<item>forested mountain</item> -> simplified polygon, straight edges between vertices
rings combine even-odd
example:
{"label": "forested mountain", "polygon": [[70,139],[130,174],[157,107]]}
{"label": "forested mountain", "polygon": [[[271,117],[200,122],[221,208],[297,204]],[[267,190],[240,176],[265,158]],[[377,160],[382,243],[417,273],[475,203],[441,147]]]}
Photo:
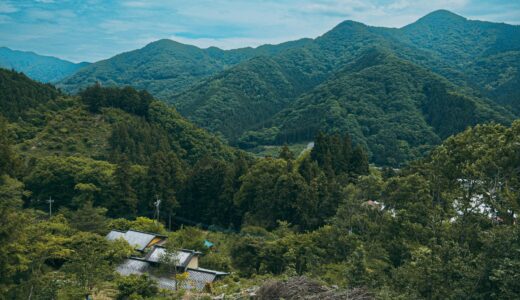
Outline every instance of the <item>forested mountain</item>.
{"label": "forested mountain", "polygon": [[490,101],[463,94],[445,79],[421,67],[376,48],[369,50],[325,82],[292,102],[283,110],[272,118],[272,127],[249,133],[240,140],[241,146],[246,148],[264,144],[274,144],[293,143],[312,140],[319,130],[334,133],[349,132],[356,141],[371,151],[371,160],[379,165],[392,165],[422,157],[433,146],[451,135],[464,130],[468,126],[494,121],[507,124],[515,118],[509,111]]}
{"label": "forested mountain", "polygon": [[31,109],[37,109],[40,105],[44,105],[50,101],[56,99],[60,93],[51,85],[37,82],[30,79],[23,74],[3,69],[0,68],[0,111],[3,116],[11,120],[15,120],[23,116]]}
{"label": "forested mountain", "polygon": [[[148,167],[162,161],[152,172],[161,172],[160,169],[169,168],[170,176],[185,176],[174,173],[193,165],[202,158],[209,157],[226,161],[233,161],[239,153],[203,130],[198,128],[179,115],[174,108],[156,100],[146,92],[139,92],[131,88],[104,88],[93,86],[85,90],[77,97],[64,96],[52,86],[34,82],[22,74],[0,69],[2,92],[0,100],[1,115],[10,120],[9,130],[20,158],[27,170],[26,184],[33,192],[33,201],[53,196],[59,199],[72,199],[86,194],[98,205],[101,200],[107,208],[132,214],[140,210],[147,211],[153,198],[161,195],[152,193],[144,198],[147,188],[138,192],[129,187],[118,195],[113,185],[124,178],[130,182],[142,180],[138,176],[148,176]],[[126,198],[127,204],[109,203],[119,198]],[[57,200],[59,206],[74,206],[73,202],[61,202]],[[79,176],[77,168],[81,168],[84,172]],[[170,177],[168,184],[176,180]]]}
{"label": "forested mountain", "polygon": [[[308,141],[320,130],[332,132],[349,132],[359,142],[365,144],[372,153],[371,160],[377,163],[395,165],[420,155],[446,137],[478,123],[491,121],[508,124],[516,115],[517,91],[514,87],[518,80],[517,71],[520,67],[516,49],[520,47],[518,26],[471,21],[446,11],[437,11],[402,29],[377,28],[350,21],[345,21],[329,32],[303,47],[295,48],[270,57],[259,57],[243,63],[196,85],[184,92],[174,96],[172,101],[181,113],[202,126],[221,133],[231,142],[245,148],[274,143],[278,144]],[[375,50],[386,53],[386,57],[393,57],[394,62],[381,62],[367,54]],[[463,51],[471,47],[471,53]]]}
{"label": "forested mountain", "polygon": [[[307,276],[336,287],[333,293],[319,290],[333,299],[343,299],[343,295],[362,294],[364,299],[518,299],[520,288],[515,276],[520,262],[518,213],[520,122],[515,120],[510,127],[497,124],[477,125],[449,138],[424,157],[400,169],[369,167],[367,154],[361,142],[354,143],[349,135],[320,133],[313,138],[315,146],[297,157],[285,146],[277,157],[253,158],[227,146],[179,116],[174,109],[156,100],[149,93],[131,88],[106,88],[95,84],[73,97],[62,94],[51,86],[35,83],[22,74],[4,70],[3,93],[0,104],[23,108],[10,111],[9,122],[0,116],[0,265],[0,299],[81,299],[89,295],[111,299],[169,299],[182,296],[185,291],[160,290],[153,279],[145,275],[120,276],[115,271],[120,262],[133,254],[132,247],[122,240],[109,241],[103,237],[111,229],[131,229],[165,234],[178,249],[193,249],[205,254],[200,260],[201,267],[228,271],[232,275],[206,289],[205,296],[222,295],[239,298],[263,284],[260,295],[289,294],[285,289],[265,279]],[[466,95],[459,95],[445,79],[387,52],[374,49],[297,101],[313,103],[314,91],[335,96],[339,114],[343,108],[395,113],[395,119],[424,115],[426,121],[417,129],[427,137],[437,138],[450,134],[453,126],[443,127],[442,119],[459,126],[448,112],[436,116],[431,108],[451,100],[469,121],[489,117],[491,104]],[[384,88],[392,100],[401,98],[393,85],[406,86],[406,102],[382,101],[381,97],[366,95],[360,86],[349,96],[358,104],[354,107],[343,106],[343,84],[358,81],[377,91]],[[154,201],[162,199],[158,222],[142,216],[154,216]],[[431,102],[430,94],[441,95],[442,102]],[[156,270],[176,280],[183,279],[165,271]],[[396,73],[397,81],[389,80],[389,73]],[[52,217],[47,201],[52,196]],[[206,246],[208,240],[215,244],[211,249]]]}
{"label": "forested mountain", "polygon": [[[175,105],[179,112],[197,124],[218,134],[230,143],[248,149],[257,146],[310,141],[321,130],[329,132],[347,132],[369,149],[371,161],[381,164],[397,165],[420,156],[443,139],[472,125],[483,122],[510,123],[519,113],[520,96],[516,87],[520,79],[520,26],[468,20],[443,9],[427,15],[414,23],[399,29],[367,26],[353,21],[345,21],[316,39],[306,39],[279,45],[227,51],[211,48],[205,50],[165,40],[153,43],[142,49],[123,54],[91,66],[62,82],[62,86],[71,91],[96,81],[109,85],[130,85],[149,89],[152,94]],[[374,63],[367,54],[376,49],[394,60]],[[395,114],[396,107],[406,108]],[[378,115],[372,118],[367,112]],[[408,76],[407,71],[418,76]]]}
{"label": "forested mountain", "polygon": [[518,112],[520,103],[518,93],[510,87],[518,83],[518,74],[520,70],[520,26],[514,26],[506,24],[469,20],[448,11],[441,10],[430,14],[401,29],[400,37],[402,41],[430,51],[436,56],[449,64],[451,68],[461,73],[461,77],[438,70],[442,74],[455,82],[465,82],[473,88],[490,98],[504,104]]}
{"label": "forested mountain", "polygon": [[12,50],[6,47],[0,47],[0,68],[13,69],[19,72],[23,72],[32,79],[42,82],[57,82],[74,73],[81,68],[87,66],[89,63],[74,63],[54,57],[48,56],[44,56],[31,52]]}
{"label": "forested mountain", "polygon": [[266,45],[256,48],[245,48],[225,51],[215,47],[204,49],[164,39],[149,44],[141,49],[123,53],[109,59],[97,62],[60,82],[58,86],[69,92],[76,92],[80,89],[97,82],[106,86],[119,86],[130,85],[140,89],[145,89],[161,99],[170,99],[172,94],[177,93],[201,79],[209,77],[234,65],[257,55],[272,55],[281,51],[306,44],[310,40],[304,39],[297,41],[284,43],[279,45]]}

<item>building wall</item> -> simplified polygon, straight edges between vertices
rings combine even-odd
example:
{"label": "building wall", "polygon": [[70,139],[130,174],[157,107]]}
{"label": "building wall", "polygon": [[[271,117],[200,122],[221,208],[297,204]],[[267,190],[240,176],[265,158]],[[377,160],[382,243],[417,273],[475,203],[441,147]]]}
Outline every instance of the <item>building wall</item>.
{"label": "building wall", "polygon": [[146,246],[149,247],[150,247],[154,245],[158,244],[164,240],[164,238],[160,237],[156,237]]}
{"label": "building wall", "polygon": [[196,255],[194,256],[193,256],[189,263],[187,267],[189,268],[196,269],[197,269],[199,265],[198,260],[198,256]]}

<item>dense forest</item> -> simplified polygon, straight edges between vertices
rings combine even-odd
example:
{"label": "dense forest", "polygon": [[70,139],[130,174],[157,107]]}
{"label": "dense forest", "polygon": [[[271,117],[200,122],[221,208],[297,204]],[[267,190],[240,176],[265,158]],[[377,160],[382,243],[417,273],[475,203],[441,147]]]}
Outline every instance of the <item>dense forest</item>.
{"label": "dense forest", "polygon": [[[478,125],[449,138],[424,157],[401,169],[369,167],[367,150],[345,131],[334,134],[319,132],[314,138],[314,148],[295,154],[285,145],[276,157],[257,158],[229,147],[184,119],[172,108],[156,100],[146,92],[128,88],[104,88],[95,84],[74,97],[64,95],[49,85],[36,84],[22,74],[2,70],[5,78],[2,89],[13,94],[2,98],[0,106],[24,108],[4,111],[0,124],[0,207],[2,214],[0,257],[0,296],[6,299],[78,299],[86,295],[123,299],[170,299],[183,293],[159,290],[153,280],[145,276],[122,277],[114,273],[116,265],[134,251],[123,241],[109,242],[102,237],[111,229],[133,229],[166,234],[181,248],[195,249],[204,253],[200,265],[231,272],[230,276],[213,286],[212,294],[231,294],[262,283],[268,278],[283,279],[305,276],[342,290],[361,291],[371,299],[514,299],[520,296],[516,275],[520,260],[520,233],[517,225],[520,153],[520,124],[517,120],[509,127],[496,124]],[[163,200],[158,222],[153,220],[153,201]],[[209,250],[203,245],[206,240],[214,241],[217,251]],[[30,105],[41,98],[41,106]],[[51,214],[48,199],[53,199]]]}
{"label": "dense forest", "polygon": [[[4,49],[8,61],[33,58],[35,69],[47,74],[0,69],[0,299],[135,299],[295,299],[520,299],[520,230],[518,218],[520,207],[520,26],[474,21],[441,9],[401,28],[373,27],[347,20],[318,38],[236,50],[204,49],[163,39],[139,49],[88,65],[75,65]],[[108,239],[108,232],[131,230],[160,235],[165,251],[186,249],[196,254],[201,270],[218,270],[225,275],[198,291],[176,284],[190,276],[159,267],[152,274],[123,276],[117,269],[126,259],[143,254],[123,239]],[[157,274],[175,280],[175,289],[162,289]]]}
{"label": "dense forest", "polygon": [[[309,143],[320,130],[331,134],[346,131],[358,142],[367,148],[370,161],[382,165],[398,167],[410,160],[419,158],[448,136],[480,123],[493,121],[507,126],[518,114],[518,86],[520,70],[520,41],[519,26],[469,20],[444,9],[430,13],[413,23],[399,29],[368,26],[354,21],[344,21],[317,39],[307,39],[275,45],[224,51],[214,48],[202,49],[165,40],[152,43],[142,49],[127,53],[93,64],[61,82],[59,86],[72,92],[98,81],[105,85],[129,85],[147,89],[158,98],[175,105],[181,114],[200,126],[209,130],[233,145],[254,153],[262,152],[266,147]],[[439,117],[447,115],[449,119],[441,121]]]}

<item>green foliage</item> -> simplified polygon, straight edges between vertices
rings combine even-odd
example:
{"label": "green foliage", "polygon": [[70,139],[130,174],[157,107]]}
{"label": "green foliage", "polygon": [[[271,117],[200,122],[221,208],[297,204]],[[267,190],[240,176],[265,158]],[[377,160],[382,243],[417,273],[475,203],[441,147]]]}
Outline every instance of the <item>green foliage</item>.
{"label": "green foliage", "polygon": [[163,223],[158,223],[154,220],[150,219],[146,217],[137,217],[135,220],[131,221],[130,220],[121,218],[117,219],[111,219],[109,223],[109,228],[117,230],[129,230],[129,229],[146,232],[157,233],[162,234],[166,233]]}
{"label": "green foliage", "polygon": [[98,207],[94,207],[91,200],[83,202],[84,204],[75,211],[64,211],[64,214],[69,221],[70,225],[74,228],[79,231],[83,231],[96,233],[101,235],[105,235],[108,231],[108,220],[105,215],[107,211],[107,208]]}
{"label": "green foliage", "polygon": [[181,249],[189,249],[199,251],[203,251],[207,250],[204,245],[205,238],[206,234],[201,230],[195,227],[184,227],[180,229],[169,235],[168,239],[172,244]]}
{"label": "green foliage", "polygon": [[[355,142],[368,148],[371,161],[379,165],[398,166],[404,162],[422,157],[431,147],[450,135],[462,131],[468,126],[491,121],[495,121],[506,124],[513,119],[512,115],[503,109],[482,99],[456,94],[450,90],[455,88],[438,76],[414,64],[405,61],[378,49],[369,51],[327,81],[310,92],[301,96],[273,118],[272,123],[277,129],[271,138],[257,143],[292,143],[312,140],[318,129],[331,133],[350,134]],[[251,142],[253,137],[243,137]]]}
{"label": "green foliage", "polygon": [[143,48],[118,55],[112,58],[94,63],[80,70],[76,73],[60,82],[59,87],[74,93],[84,87],[100,82],[104,86],[118,86],[131,85],[139,89],[146,89],[161,99],[167,99],[173,94],[185,89],[194,82],[213,75],[234,65],[258,55],[272,55],[285,50],[304,45],[309,41],[305,39],[297,41],[284,43],[279,45],[266,45],[255,48],[247,48],[232,50],[223,50],[213,47],[203,49],[169,40],[164,39],[149,44]]}
{"label": "green foliage", "polygon": [[103,88],[98,84],[96,84],[87,88],[79,93],[82,100],[91,112],[97,113],[104,107],[109,107],[118,108],[129,113],[146,117],[148,113],[150,103],[153,101],[153,97],[146,91],[137,91],[131,87],[119,88]]}
{"label": "green foliage", "polygon": [[48,84],[44,84],[33,81],[28,78],[24,74],[6,70],[0,68],[0,114],[10,120],[14,120],[24,116],[27,111],[32,108],[35,108],[52,100],[57,98],[60,94],[54,87]]}
{"label": "green foliage", "polygon": [[119,300],[136,299],[136,297],[143,297],[143,298],[156,296],[158,293],[158,288],[156,282],[148,277],[147,275],[135,275],[134,274],[124,277],[120,277],[117,282],[118,293],[117,298]]}
{"label": "green foliage", "polygon": [[[493,121],[506,124],[516,116],[484,97],[517,110],[516,91],[519,40],[508,36],[516,36],[514,26],[466,20],[449,12],[439,11],[399,30],[373,27],[350,21],[343,22],[320,38],[274,47],[283,51],[238,50],[233,54],[216,50],[206,51],[168,41],[159,41],[139,50],[100,63],[86,74],[75,76],[74,84],[94,83],[96,77],[110,84],[123,85],[131,83],[140,88],[151,87],[151,92],[175,104],[182,113],[198,124],[224,136],[228,141],[247,149],[276,144],[309,142],[320,130],[332,133],[349,133],[356,143],[367,147],[370,162],[395,166],[423,156],[443,139],[478,123]],[[156,71],[158,60],[172,65],[167,72],[174,72],[181,88],[166,87],[163,83],[173,79],[169,76],[154,78],[162,72]],[[207,63],[206,69],[190,79],[183,75],[185,65],[178,60],[181,55],[185,62],[191,62],[196,52],[198,56],[195,69],[201,67],[198,63]],[[136,75],[144,72],[124,72],[113,70],[117,64],[120,70],[146,69],[147,77]],[[231,68],[221,68],[213,59],[231,62]],[[152,58],[141,64],[143,57]]]}

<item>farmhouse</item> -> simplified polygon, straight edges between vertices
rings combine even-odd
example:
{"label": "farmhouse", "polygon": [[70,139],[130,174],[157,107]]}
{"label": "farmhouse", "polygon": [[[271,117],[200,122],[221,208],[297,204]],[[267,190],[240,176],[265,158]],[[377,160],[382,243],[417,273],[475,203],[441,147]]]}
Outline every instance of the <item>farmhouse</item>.
{"label": "farmhouse", "polygon": [[[194,250],[180,249],[172,254],[168,254],[166,250],[162,245],[166,240],[166,236],[162,235],[131,230],[125,232],[113,230],[105,237],[109,240],[115,240],[119,238],[123,238],[137,250],[142,253],[142,257],[134,256],[127,259],[115,269],[119,274],[126,276],[133,274],[140,275],[147,274],[152,278],[156,280],[160,288],[174,290],[178,288],[202,290],[213,282],[229,274],[228,273],[202,268],[199,267],[199,258],[203,253]],[[159,272],[160,265],[167,255],[173,255],[173,258],[168,258],[176,263],[175,272],[171,274],[166,274]],[[182,281],[178,287],[174,274],[187,273],[187,279]]]}

